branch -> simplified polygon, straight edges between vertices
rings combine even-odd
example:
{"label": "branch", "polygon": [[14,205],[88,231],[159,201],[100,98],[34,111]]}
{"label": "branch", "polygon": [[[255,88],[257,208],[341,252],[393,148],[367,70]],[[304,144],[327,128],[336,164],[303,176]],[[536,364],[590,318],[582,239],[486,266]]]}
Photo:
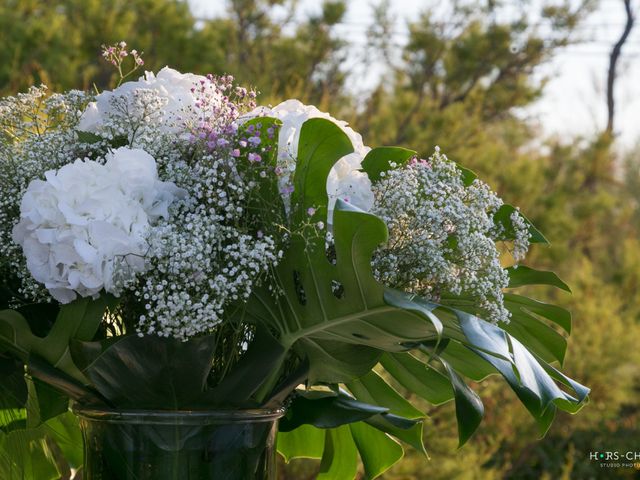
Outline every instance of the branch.
{"label": "branch", "polygon": [[622,48],[628,37],[634,25],[634,17],[631,8],[631,0],[623,0],[626,13],[626,22],[623,33],[611,51],[609,65],[607,83],[607,98],[608,118],[606,130],[607,133],[612,134],[614,129],[614,116],[615,112],[614,93],[614,85],[616,77],[616,67]]}

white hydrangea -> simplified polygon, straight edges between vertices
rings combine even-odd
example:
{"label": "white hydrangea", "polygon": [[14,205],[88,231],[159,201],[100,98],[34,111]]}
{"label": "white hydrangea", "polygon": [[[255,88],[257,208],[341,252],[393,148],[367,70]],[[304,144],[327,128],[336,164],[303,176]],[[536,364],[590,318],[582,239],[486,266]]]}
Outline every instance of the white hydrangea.
{"label": "white hydrangea", "polygon": [[77,158],[103,159],[107,143],[102,141],[91,143],[78,143],[74,129],[90,97],[84,93],[73,90],[63,94],[50,94],[45,86],[30,88],[28,92],[0,99],[0,122],[7,127],[0,132],[0,217],[0,277],[8,279],[18,296],[10,300],[11,307],[18,307],[24,302],[44,302],[52,300],[43,285],[35,281],[28,271],[21,247],[13,242],[13,228],[19,220],[20,204],[30,182],[37,178],[43,178],[46,171],[58,169]]}
{"label": "white hydrangea", "polygon": [[147,235],[149,229],[160,217],[167,218],[169,206],[176,198],[185,194],[174,183],[159,181],[155,159],[143,150],[122,147],[106,155],[105,164],[90,160],[78,160],[59,169],[45,172],[45,180],[32,180],[23,196],[20,208],[20,221],[13,229],[13,240],[22,246],[29,271],[37,281],[43,283],[54,298],[62,303],[70,302],[78,296],[97,296],[101,290],[117,294],[123,286],[146,268],[145,256],[148,250]]}
{"label": "white hydrangea", "polygon": [[281,190],[287,192],[286,186],[291,180],[291,174],[295,172],[300,134],[304,122],[313,118],[323,118],[331,121],[340,127],[352,142],[354,152],[341,158],[334,166],[330,172],[327,181],[327,191],[329,198],[328,210],[330,222],[336,201],[339,197],[365,211],[369,211],[373,205],[374,199],[369,178],[364,172],[360,171],[362,161],[371,148],[364,145],[361,135],[348,126],[347,122],[339,120],[311,105],[306,105],[295,99],[290,99],[272,108],[259,107],[249,114],[248,117],[265,116],[279,119],[282,123],[279,133],[278,144],[278,162],[281,168],[287,173],[281,177]]}
{"label": "white hydrangea", "polygon": [[[82,115],[78,126],[78,130],[101,134],[110,127],[109,117],[130,116],[143,121],[148,116],[154,116],[154,124],[164,133],[174,134],[186,131],[184,126],[192,126],[198,122],[203,100],[215,105],[222,102],[222,95],[211,82],[207,82],[206,77],[188,73],[184,74],[165,66],[156,76],[153,72],[147,72],[137,81],[127,82],[112,91],[104,91],[96,96],[95,102],[90,103]],[[152,95],[159,99],[157,107],[151,111],[144,106],[151,103],[140,98],[142,91],[147,91],[147,96]],[[208,88],[207,95],[196,93],[196,88]]]}

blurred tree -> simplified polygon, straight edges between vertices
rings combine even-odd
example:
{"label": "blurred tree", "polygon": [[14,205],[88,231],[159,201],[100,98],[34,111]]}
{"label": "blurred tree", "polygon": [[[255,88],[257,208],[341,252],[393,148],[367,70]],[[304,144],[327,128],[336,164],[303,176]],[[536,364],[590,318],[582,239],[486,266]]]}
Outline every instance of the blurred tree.
{"label": "blurred tree", "polygon": [[637,345],[640,338],[638,284],[639,273],[638,162],[630,157],[623,166],[612,147],[611,136],[606,133],[593,139],[571,142],[542,138],[532,123],[524,119],[520,109],[541,96],[545,80],[536,80],[533,71],[570,40],[570,32],[588,9],[588,4],[575,11],[565,8],[545,9],[541,17],[555,26],[553,38],[540,35],[539,21],[522,17],[511,23],[495,22],[490,7],[456,5],[443,22],[428,12],[410,26],[410,36],[400,64],[391,69],[391,76],[375,90],[355,124],[371,144],[407,144],[427,155],[437,143],[453,159],[479,172],[502,196],[519,205],[552,241],[553,248],[534,250],[526,263],[556,271],[573,286],[573,296],[553,299],[573,311],[575,330],[570,341],[566,369],[593,389],[591,405],[578,415],[559,417],[544,440],[533,442],[536,433],[532,422],[523,421],[525,411],[511,400],[512,393],[496,383],[483,386],[479,392],[486,404],[486,422],[471,443],[455,453],[456,435],[447,408],[431,411],[432,430],[425,438],[433,460],[425,467],[423,460],[413,455],[383,478],[517,478],[632,478],[635,469],[601,469],[589,460],[589,452],[601,449],[626,451],[634,448],[638,417],[637,399],[640,371]]}
{"label": "blurred tree", "polygon": [[[345,42],[337,38],[332,28],[342,20],[346,9],[345,1],[325,1],[319,14],[294,23],[296,0],[231,0],[229,4],[229,17],[206,21],[196,36],[196,42],[210,47],[199,58],[199,70],[231,73],[241,81],[254,85],[262,92],[263,102],[278,101],[284,98],[298,97],[304,102],[314,103],[323,108],[346,99],[344,90],[346,74],[343,70],[345,57]],[[287,14],[282,18],[275,18],[272,11],[275,5]]]}
{"label": "blurred tree", "polygon": [[27,89],[28,85],[43,82],[53,89],[90,88],[94,82],[99,87],[107,86],[111,82],[112,70],[106,63],[96,61],[102,44],[109,44],[125,39],[138,50],[144,50],[149,61],[148,68],[155,69],[166,64],[179,64],[184,59],[192,58],[197,50],[191,41],[194,31],[194,20],[186,3],[173,0],[156,1],[152,0],[63,0],[54,2],[39,0],[3,0],[0,4],[0,40],[4,48],[0,51],[0,87],[4,93]]}
{"label": "blurred tree", "polygon": [[[145,52],[146,68],[153,71],[167,64],[184,71],[229,73],[262,91],[262,103],[274,103],[293,96],[340,116],[347,115],[369,145],[401,144],[429,154],[437,143],[451,158],[477,171],[505,198],[520,206],[551,240],[553,248],[535,248],[528,262],[537,267],[556,270],[573,288],[573,295],[552,299],[572,309],[575,324],[566,362],[568,373],[593,388],[592,401],[578,416],[560,416],[545,439],[535,443],[536,427],[502,384],[489,382],[478,389],[486,405],[486,424],[464,448],[456,451],[457,435],[452,405],[436,408],[427,405],[426,442],[432,461],[428,462],[414,453],[383,476],[387,479],[633,478],[634,469],[602,469],[588,460],[590,450],[633,450],[638,436],[638,390],[640,371],[640,300],[637,293],[640,286],[640,157],[636,151],[621,161],[608,134],[586,139],[545,139],[521,110],[542,95],[545,81],[533,73],[561,47],[571,41],[572,32],[593,3],[557,2],[534,14],[531,3],[522,1],[521,14],[511,20],[500,14],[503,2],[453,1],[446,16],[427,10],[410,22],[408,43],[399,56],[392,38],[394,28],[387,3],[377,5],[364,64],[367,69],[373,57],[386,63],[387,73],[368,96],[357,96],[349,76],[355,67],[348,42],[339,36],[336,27],[344,20],[346,1],[326,1],[316,15],[301,16],[296,0],[230,0],[227,15],[213,19],[195,19],[185,2],[173,0],[0,0],[0,92],[13,93],[41,80],[55,89],[106,87],[112,80],[110,67],[98,60],[100,45],[125,39],[132,47]],[[318,463],[305,461],[282,468],[282,478],[314,478]],[[541,296],[553,294],[541,288]]]}
{"label": "blurred tree", "polygon": [[[113,71],[107,63],[97,61],[101,45],[126,40],[132,48],[145,52],[146,69],[156,71],[166,65],[199,73],[231,73],[240,81],[257,87],[263,94],[263,101],[298,96],[301,100],[327,107],[329,103],[346,99],[344,88],[346,73],[342,70],[345,42],[335,36],[331,28],[342,20],[346,7],[343,1],[325,1],[319,14],[293,24],[296,0],[233,0],[228,3],[228,17],[196,21],[186,2],[175,0],[62,0],[54,2],[39,0],[1,0],[0,5],[0,41],[4,47],[0,52],[0,92],[7,93],[19,91],[41,82],[56,90],[75,88],[106,87],[113,82]],[[276,6],[289,13],[283,18],[274,18],[273,10]]]}

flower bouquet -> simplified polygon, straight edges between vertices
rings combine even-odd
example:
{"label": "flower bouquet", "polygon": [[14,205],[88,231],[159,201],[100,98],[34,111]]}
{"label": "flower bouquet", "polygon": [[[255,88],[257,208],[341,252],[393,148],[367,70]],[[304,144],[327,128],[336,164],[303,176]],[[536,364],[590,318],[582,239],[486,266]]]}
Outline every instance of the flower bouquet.
{"label": "flower bouquet", "polygon": [[[479,381],[492,374],[502,375],[545,433],[558,409],[574,413],[584,404],[589,390],[561,373],[555,365],[563,362],[571,319],[566,310],[515,293],[520,286],[542,284],[570,290],[555,274],[520,265],[531,243],[547,243],[543,235],[514,207],[505,203],[471,171],[454,163],[438,150],[424,160],[414,151],[396,147],[369,148],[348,124],[292,99],[272,108],[256,106],[256,92],[234,85],[232,77],[197,76],[165,68],[96,95],[75,91],[50,95],[44,86],[0,101],[0,355],[14,367],[7,377],[26,367],[28,422],[35,426],[72,409],[79,418],[85,442],[84,478],[219,478],[232,479],[273,478],[275,446],[287,460],[297,457],[322,457],[320,479],[352,479],[361,458],[366,478],[375,478],[401,458],[404,444],[423,451],[421,411],[400,392],[408,392],[434,405],[455,401],[461,445],[469,439],[483,418],[483,404],[464,379]],[[144,62],[123,43],[105,49],[104,56],[117,66],[122,81]],[[131,58],[134,67],[124,74],[124,63]]]}

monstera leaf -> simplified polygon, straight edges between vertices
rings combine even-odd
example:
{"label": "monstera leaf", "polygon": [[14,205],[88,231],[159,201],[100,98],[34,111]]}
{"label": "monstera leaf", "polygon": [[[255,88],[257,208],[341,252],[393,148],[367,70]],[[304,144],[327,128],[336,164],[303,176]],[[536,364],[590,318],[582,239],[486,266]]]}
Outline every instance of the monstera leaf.
{"label": "monstera leaf", "polygon": [[[259,327],[253,334],[253,338],[244,354],[219,384],[210,386],[208,381],[215,357],[215,349],[218,338],[213,334],[194,337],[184,341],[170,337],[127,335],[94,342],[71,341],[71,353],[74,361],[91,384],[88,390],[94,393],[93,398],[87,398],[85,391],[74,394],[67,382],[63,387],[70,397],[82,404],[100,402],[120,408],[172,410],[226,408],[234,409],[259,407],[261,403],[252,397],[282,360],[284,349],[265,329]],[[280,399],[273,407],[280,407],[284,399]],[[271,395],[278,397],[278,390]],[[80,394],[85,394],[85,398],[79,398]],[[301,381],[297,380],[293,388]]]}
{"label": "monstera leaf", "polygon": [[[0,311],[0,351],[4,351],[23,362],[33,378],[28,380],[28,399],[30,424],[34,426],[66,411],[69,397],[77,399],[87,399],[93,396],[84,386],[86,379],[72,360],[69,347],[71,339],[90,340],[95,336],[107,308],[116,306],[116,299],[109,295],[102,295],[97,299],[81,298],[58,309],[49,308],[26,311],[4,310]],[[45,336],[39,336],[36,326],[43,323],[52,325]],[[32,317],[37,311],[41,316],[55,312],[55,319],[43,318],[36,323]]]}
{"label": "monstera leaf", "polygon": [[[359,455],[365,469],[365,478],[375,478],[401,458],[402,452],[396,456],[396,446],[405,444],[424,452],[422,441],[422,424],[409,425],[395,420],[400,419],[406,421],[419,420],[421,412],[389,384],[391,380],[435,406],[454,399],[461,446],[468,441],[480,424],[484,411],[481,399],[466,383],[465,378],[479,381],[491,374],[501,374],[539,425],[541,436],[546,432],[558,409],[571,413],[577,412],[585,403],[589,389],[570,379],[553,366],[525,348],[521,342],[501,328],[463,311],[444,307],[436,310],[444,325],[443,341],[447,345],[440,350],[427,341],[416,353],[386,352],[380,358],[381,375],[371,372],[345,385],[357,401],[389,409],[384,415],[375,415],[371,410],[365,420],[354,415],[352,424],[335,426],[325,420],[338,412],[315,410],[306,417],[299,411],[295,422],[302,424],[295,430],[279,433],[278,448],[287,461],[297,457],[322,458],[323,478],[351,480],[355,477],[354,469]],[[358,442],[351,434],[364,424],[365,428],[376,430],[376,435],[361,435]],[[375,468],[370,462],[373,457],[381,461]],[[377,451],[382,443],[387,445],[386,450]],[[325,419],[323,423],[315,420],[318,415]],[[334,448],[337,441],[341,449]]]}
{"label": "monstera leaf", "polygon": [[[17,411],[9,413],[5,410],[0,410],[0,479],[26,479],[51,480],[71,477],[71,468],[78,469],[82,466],[83,450],[81,434],[77,420],[70,411],[57,416],[34,428],[22,426],[13,428],[6,422],[13,417],[24,418],[24,411]],[[56,449],[55,454],[52,448]]]}
{"label": "monstera leaf", "polygon": [[[353,478],[357,472],[359,456],[362,461],[367,478],[376,478],[403,457],[402,441],[423,452],[421,420],[424,416],[394,391],[401,401],[391,401],[391,408],[359,401],[346,392],[340,390],[317,395],[301,392],[294,397],[286,417],[281,421],[277,448],[287,461],[301,457],[322,459],[321,470],[318,478],[327,480]],[[375,385],[375,374],[370,372],[367,379],[362,379],[361,389],[372,388],[373,395],[381,393]],[[402,417],[392,412],[408,410],[414,418]]]}
{"label": "monstera leaf", "polygon": [[63,371],[72,377],[83,382],[84,378],[72,360],[69,349],[70,340],[74,338],[85,341],[92,340],[98,329],[107,308],[114,307],[118,301],[110,295],[104,294],[97,299],[81,298],[61,307],[56,319],[46,337],[41,337],[32,332],[30,325],[22,314],[13,310],[0,310],[0,347],[27,364],[31,355],[36,355],[47,361],[50,365]]}
{"label": "monstera leaf", "polygon": [[[284,295],[275,296],[266,288],[254,293],[244,311],[245,317],[275,330],[282,345],[309,361],[309,382],[346,382],[365,374],[376,364],[384,351],[405,351],[417,342],[440,336],[441,324],[432,312],[436,305],[422,301],[412,301],[408,295],[387,289],[376,281],[371,270],[371,258],[375,249],[388,238],[384,221],[374,215],[364,212],[338,199],[333,216],[333,235],[335,239],[335,261],[328,257],[323,234],[294,235],[275,273]],[[311,207],[315,212],[312,221],[321,221],[327,210],[326,180],[332,166],[338,159],[352,150],[349,140],[339,127],[327,120],[313,119],[303,125],[300,138],[298,164],[294,179],[295,190],[292,202],[294,228],[301,228],[308,217],[307,212]]]}
{"label": "monstera leaf", "polygon": [[[512,311],[512,324],[498,326],[477,317],[474,304],[465,298],[447,299],[446,305],[438,305],[415,296],[385,288],[374,279],[370,264],[373,251],[387,239],[386,227],[380,219],[338,199],[332,220],[334,248],[328,252],[322,235],[294,236],[276,273],[283,294],[275,297],[266,290],[256,292],[247,306],[245,317],[274,330],[283,346],[309,362],[308,384],[340,382],[355,402],[388,410],[376,413],[372,408],[352,412],[352,421],[347,423],[343,400],[299,400],[295,422],[284,422],[277,446],[286,460],[298,457],[322,458],[320,478],[351,479],[356,475],[358,456],[364,465],[365,478],[375,478],[402,456],[402,443],[423,451],[421,412],[391,385],[398,385],[434,405],[453,400],[456,408],[461,446],[474,434],[485,412],[480,397],[466,384],[466,378],[479,381],[491,374],[501,374],[545,432],[558,408],[573,413],[582,408],[589,390],[561,373],[550,363],[563,361],[567,339],[547,323],[554,323],[569,332],[570,318],[564,309],[514,294],[506,294],[506,306]],[[326,120],[310,120],[302,128],[292,207],[294,221],[293,232],[309,219],[304,215],[311,207],[316,212],[309,223],[321,221],[326,210],[326,177],[335,161],[350,151],[342,132]],[[412,158],[412,151],[387,147],[370,151],[362,166],[374,182],[385,171]],[[544,284],[569,289],[554,274],[523,267],[510,270],[512,288],[533,284]],[[529,228],[541,244],[545,240],[532,224]],[[473,174],[461,168],[463,176],[472,181]]]}

